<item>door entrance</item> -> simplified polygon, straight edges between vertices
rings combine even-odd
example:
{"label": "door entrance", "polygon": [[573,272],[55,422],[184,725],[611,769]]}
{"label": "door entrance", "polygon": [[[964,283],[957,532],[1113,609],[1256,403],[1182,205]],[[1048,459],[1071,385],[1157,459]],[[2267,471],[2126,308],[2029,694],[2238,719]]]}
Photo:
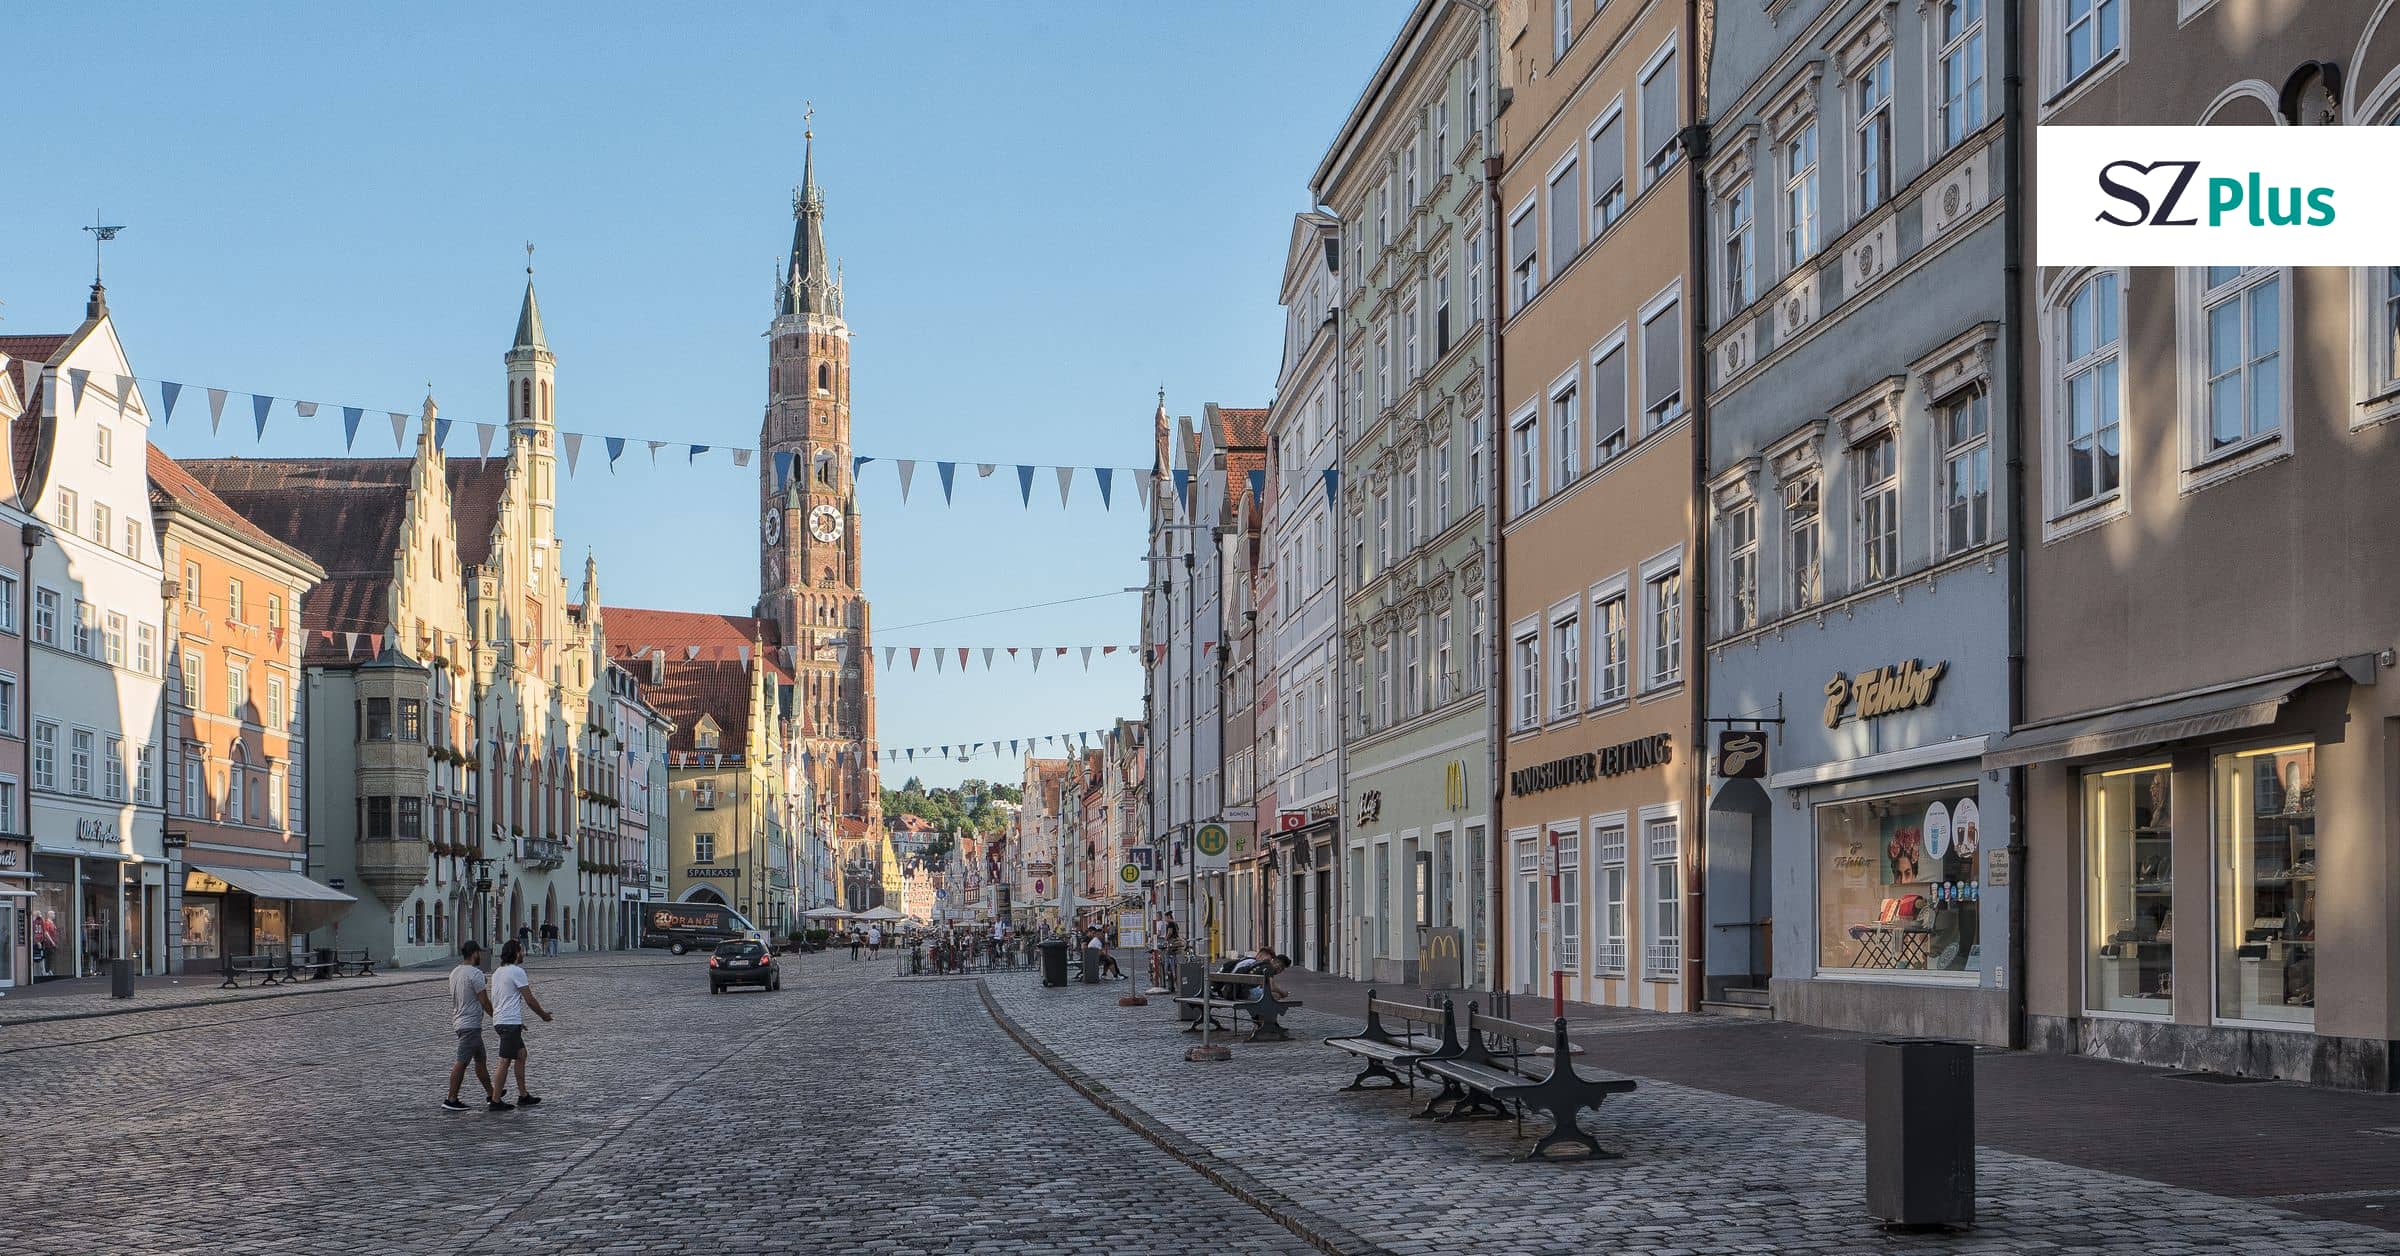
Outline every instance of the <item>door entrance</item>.
{"label": "door entrance", "polygon": [[1331,876],[1330,869],[1320,867],[1314,874],[1314,923],[1312,947],[1316,971],[1330,971]]}
{"label": "door entrance", "polygon": [[18,915],[13,901],[0,900],[0,988],[11,988],[18,984],[19,978],[16,970]]}
{"label": "door entrance", "polygon": [[1307,946],[1306,915],[1307,885],[1306,874],[1293,872],[1289,879],[1287,898],[1288,930],[1286,939],[1295,963],[1304,968],[1315,968]]}

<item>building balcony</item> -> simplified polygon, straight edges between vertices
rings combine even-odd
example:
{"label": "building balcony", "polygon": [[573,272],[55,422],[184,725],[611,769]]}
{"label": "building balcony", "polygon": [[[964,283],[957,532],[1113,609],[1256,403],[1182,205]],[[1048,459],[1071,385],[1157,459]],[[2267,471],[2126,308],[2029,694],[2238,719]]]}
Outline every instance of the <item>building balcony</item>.
{"label": "building balcony", "polygon": [[357,860],[359,876],[373,894],[386,905],[397,905],[426,880],[429,872],[430,847],[422,840],[402,838],[364,838],[358,843]]}
{"label": "building balcony", "polygon": [[552,838],[521,838],[520,861],[544,869],[553,869],[563,866],[567,858],[568,848],[565,842]]}

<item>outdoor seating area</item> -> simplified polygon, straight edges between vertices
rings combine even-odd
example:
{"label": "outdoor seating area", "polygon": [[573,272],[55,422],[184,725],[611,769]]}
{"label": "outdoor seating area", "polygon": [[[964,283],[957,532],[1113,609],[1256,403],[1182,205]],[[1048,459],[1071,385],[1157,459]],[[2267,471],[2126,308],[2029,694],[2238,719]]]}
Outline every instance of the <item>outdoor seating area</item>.
{"label": "outdoor seating area", "polygon": [[[1529,1108],[1547,1114],[1552,1125],[1519,1160],[1551,1160],[1553,1148],[1580,1148],[1584,1159],[1616,1159],[1580,1124],[1580,1112],[1598,1109],[1609,1095],[1633,1092],[1639,1084],[1632,1076],[1577,1070],[1573,1059],[1584,1050],[1571,1042],[1563,1016],[1547,1028],[1486,1014],[1470,1002],[1461,1037],[1453,1003],[1445,999],[1440,1009],[1383,1000],[1369,991],[1366,1026],[1357,1034],[1326,1039],[1327,1045],[1367,1061],[1367,1067],[1343,1090],[1410,1089],[1419,1074],[1442,1085],[1416,1116],[1449,1123],[1479,1116],[1516,1120],[1520,1133]],[[1398,1032],[1384,1022],[1387,1015],[1400,1025]],[[1438,1026],[1438,1033],[1419,1032]]]}
{"label": "outdoor seating area", "polygon": [[240,989],[245,983],[257,986],[271,986],[313,979],[376,976],[371,952],[365,949],[331,950],[320,948],[277,948],[250,954],[224,956],[221,962],[221,989]]}
{"label": "outdoor seating area", "polygon": [[1285,1012],[1304,1005],[1300,999],[1279,996],[1268,976],[1249,973],[1210,973],[1206,979],[1224,992],[1176,997],[1177,1006],[1191,1009],[1197,1014],[1186,1032],[1201,1033],[1203,1025],[1222,1032],[1227,1027],[1214,1018],[1224,1014],[1246,1017],[1254,1024],[1246,1042],[1288,1041],[1291,1035],[1281,1022]]}

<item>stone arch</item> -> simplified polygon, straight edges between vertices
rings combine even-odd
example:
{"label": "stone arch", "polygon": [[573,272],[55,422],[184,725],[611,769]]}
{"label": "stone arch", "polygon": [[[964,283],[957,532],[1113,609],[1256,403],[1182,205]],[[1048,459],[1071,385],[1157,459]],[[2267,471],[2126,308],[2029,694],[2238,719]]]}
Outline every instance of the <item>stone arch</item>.
{"label": "stone arch", "polygon": [[816,387],[819,392],[831,392],[832,370],[830,363],[820,362],[818,366]]}
{"label": "stone arch", "polygon": [[2350,61],[2350,85],[2345,94],[2344,122],[2374,124],[2390,115],[2400,103],[2400,18],[2394,14],[2400,0],[2381,0],[2366,24]]}
{"label": "stone arch", "polygon": [[2201,112],[2199,125],[2272,126],[2285,125],[2279,109],[2279,93],[2274,86],[2258,79],[2245,79],[2227,87]]}
{"label": "stone arch", "polygon": [[559,919],[558,901],[555,886],[545,889],[543,910],[537,925],[546,924],[556,924]]}
{"label": "stone arch", "polygon": [[711,887],[704,885],[695,885],[688,888],[681,897],[679,901],[690,903],[710,903],[722,905],[730,905],[724,897]]}

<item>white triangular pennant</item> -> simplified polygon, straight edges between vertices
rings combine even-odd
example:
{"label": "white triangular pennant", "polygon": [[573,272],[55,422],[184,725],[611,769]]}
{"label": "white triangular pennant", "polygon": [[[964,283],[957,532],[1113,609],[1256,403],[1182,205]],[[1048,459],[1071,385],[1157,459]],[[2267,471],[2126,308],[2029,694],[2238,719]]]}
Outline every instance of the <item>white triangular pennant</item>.
{"label": "white triangular pennant", "polygon": [[910,459],[898,459],[896,463],[901,500],[905,504],[907,500],[917,461]]}
{"label": "white triangular pennant", "polygon": [[994,472],[998,464],[994,463],[976,463],[979,478],[989,478]]}
{"label": "white triangular pennant", "polygon": [[399,412],[388,412],[396,450],[403,447],[407,422],[407,416]]}
{"label": "white triangular pennant", "polygon": [[1153,478],[1148,475],[1137,475],[1135,478],[1141,505],[1146,510],[1150,509],[1154,488]]}
{"label": "white triangular pennant", "polygon": [[293,401],[293,407],[297,416],[303,418],[313,418],[319,408],[318,403],[311,401]]}
{"label": "white triangular pennant", "polygon": [[570,477],[574,475],[584,436],[579,433],[562,433],[562,440]]}
{"label": "white triangular pennant", "polygon": [[1062,509],[1068,505],[1072,482],[1076,468],[1069,466],[1063,466],[1055,468]]}
{"label": "white triangular pennant", "polygon": [[1081,653],[1084,670],[1089,671],[1094,648],[1088,645],[1081,647]]}
{"label": "white triangular pennant", "polygon": [[475,425],[477,429],[479,452],[479,458],[488,460],[496,430],[494,424],[479,422]]}
{"label": "white triangular pennant", "polygon": [[995,649],[991,647],[984,647],[981,652],[987,671],[991,670]]}
{"label": "white triangular pennant", "polygon": [[207,388],[211,418],[212,434],[218,431],[225,402],[228,395],[227,390],[219,388]]}

